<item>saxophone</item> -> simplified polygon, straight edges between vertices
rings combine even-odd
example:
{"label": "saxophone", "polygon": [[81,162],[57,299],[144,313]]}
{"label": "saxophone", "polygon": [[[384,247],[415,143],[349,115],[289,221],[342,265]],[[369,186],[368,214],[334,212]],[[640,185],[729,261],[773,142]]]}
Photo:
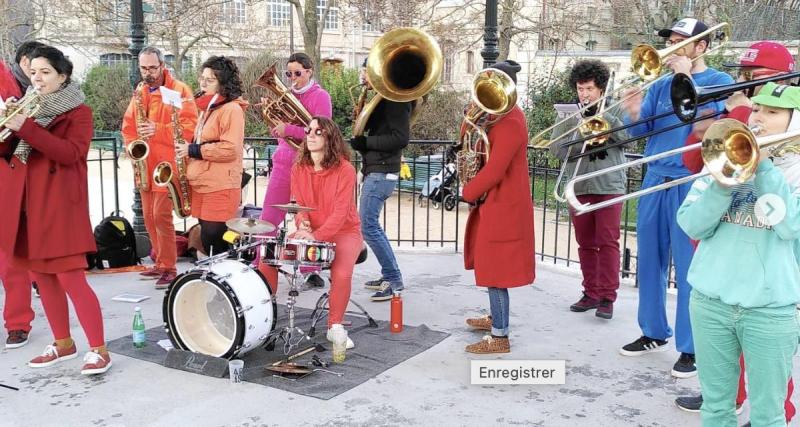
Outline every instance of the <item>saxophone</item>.
{"label": "saxophone", "polygon": [[[173,171],[172,164],[168,161],[163,161],[156,166],[153,172],[153,180],[155,185],[159,187],[167,187],[172,201],[175,214],[182,219],[191,215],[190,191],[186,173],[187,166],[185,158],[176,156],[175,162],[177,170],[177,174]],[[184,144],[185,141],[182,135],[182,127],[178,119],[178,110],[174,107],[172,113],[173,134],[174,144]]]}
{"label": "saxophone", "polygon": [[137,128],[137,138],[129,143],[126,148],[126,153],[133,163],[135,188],[141,191],[149,191],[150,187],[147,175],[147,164],[146,159],[149,153],[149,146],[145,139],[138,136],[138,126],[147,121],[147,117],[142,98],[143,83],[139,83],[134,92],[134,98],[135,120]]}

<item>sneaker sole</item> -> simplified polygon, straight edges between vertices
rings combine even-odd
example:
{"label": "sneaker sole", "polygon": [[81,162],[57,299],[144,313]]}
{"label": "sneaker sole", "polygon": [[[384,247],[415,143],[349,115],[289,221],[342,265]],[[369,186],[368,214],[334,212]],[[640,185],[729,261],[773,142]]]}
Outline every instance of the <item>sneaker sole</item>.
{"label": "sneaker sole", "polygon": [[70,355],[62,356],[49,362],[44,363],[34,364],[28,361],[28,366],[32,368],[42,368],[51,366],[61,362],[73,359],[77,357],[77,352]]}
{"label": "sneaker sole", "polygon": [[682,372],[672,369],[671,372],[672,377],[680,379],[685,379],[693,377],[697,375],[697,373],[696,368],[694,371],[690,372]]}
{"label": "sneaker sole", "polygon": [[613,318],[613,313],[607,313],[609,314],[598,312],[596,312],[594,316],[608,320],[609,320]]}
{"label": "sneaker sole", "polygon": [[661,346],[651,349],[640,351],[630,351],[620,348],[619,353],[624,356],[635,357],[640,356],[651,353],[658,352],[667,351],[666,344]]}
{"label": "sneaker sole", "polygon": [[22,347],[28,344],[29,340],[25,340],[24,342],[12,344],[6,343],[5,346],[6,349],[14,349]]}
{"label": "sneaker sole", "polygon": [[676,406],[680,409],[686,412],[693,413],[699,413],[700,411],[700,409],[692,409],[684,407],[675,402]]}
{"label": "sneaker sole", "polygon": [[371,301],[375,302],[379,302],[391,300],[392,298],[391,294],[390,296],[386,296],[376,297],[374,296],[370,297]]}
{"label": "sneaker sole", "polygon": [[584,308],[575,307],[571,306],[570,309],[571,312],[585,312],[594,309],[596,309],[600,306]]}
{"label": "sneaker sole", "polygon": [[83,369],[81,370],[81,374],[86,375],[93,375],[102,374],[108,371],[112,365],[112,361],[108,361],[110,362],[103,368],[91,369]]}

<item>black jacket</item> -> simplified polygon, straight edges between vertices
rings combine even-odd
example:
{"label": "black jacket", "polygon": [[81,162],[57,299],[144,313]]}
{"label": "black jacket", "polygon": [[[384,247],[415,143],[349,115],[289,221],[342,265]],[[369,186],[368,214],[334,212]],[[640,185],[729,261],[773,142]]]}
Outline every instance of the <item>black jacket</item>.
{"label": "black jacket", "polygon": [[410,133],[410,117],[413,107],[413,102],[398,103],[384,99],[378,105],[370,116],[365,128],[367,149],[360,152],[363,159],[362,172],[365,176],[370,173],[399,173],[401,165],[402,150],[408,145]]}

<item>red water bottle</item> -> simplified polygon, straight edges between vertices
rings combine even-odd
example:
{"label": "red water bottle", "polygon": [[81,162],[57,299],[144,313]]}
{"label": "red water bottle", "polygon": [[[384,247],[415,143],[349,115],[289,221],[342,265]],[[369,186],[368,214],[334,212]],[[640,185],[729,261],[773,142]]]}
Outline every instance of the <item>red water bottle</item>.
{"label": "red water bottle", "polygon": [[402,314],[403,310],[402,305],[402,300],[399,292],[394,292],[391,302],[390,327],[390,332],[394,333],[398,333],[402,331],[403,327],[403,323]]}

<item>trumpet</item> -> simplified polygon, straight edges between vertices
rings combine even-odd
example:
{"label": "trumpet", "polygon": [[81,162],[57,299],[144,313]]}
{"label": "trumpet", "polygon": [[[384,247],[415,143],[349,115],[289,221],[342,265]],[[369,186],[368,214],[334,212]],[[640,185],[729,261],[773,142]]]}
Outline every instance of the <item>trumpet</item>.
{"label": "trumpet", "polygon": [[[605,108],[611,109],[617,106],[629,98],[644,91],[661,78],[673,75],[669,74],[661,75],[664,67],[663,62],[666,58],[680,51],[685,47],[711,34],[715,34],[715,40],[719,40],[719,44],[713,48],[708,49],[701,55],[691,60],[694,61],[711,53],[721,48],[729,41],[731,28],[728,23],[721,23],[710,28],[705,31],[666,48],[659,50],[650,45],[642,44],[633,49],[631,55],[631,71],[636,75],[631,79],[623,81],[616,92],[620,92],[634,84],[641,82],[646,83],[633,92]],[[585,105],[582,109],[570,116],[539,132],[530,139],[530,146],[537,148],[543,148],[572,133],[578,128],[570,129],[560,136],[550,140],[542,140],[543,136],[553,129],[565,122],[579,116],[588,109],[598,104],[600,99],[592,103]]]}
{"label": "trumpet", "polygon": [[[418,29],[403,27],[389,31],[377,40],[370,51],[367,61],[367,81],[376,94],[357,112],[352,131],[355,137],[363,134],[370,116],[383,98],[396,102],[405,102],[416,101],[411,121],[419,114],[421,103],[420,99],[433,89],[440,77],[443,67],[443,59],[440,47],[433,37]],[[366,87],[362,90],[363,100],[366,100]]]}
{"label": "trumpet", "polygon": [[32,118],[37,114],[41,107],[41,97],[37,89],[35,88],[24,95],[21,99],[13,101],[7,102],[7,111],[0,121],[0,127],[3,129],[0,132],[0,142],[4,142],[11,136],[12,131],[5,126],[11,118],[19,114],[22,114],[26,117]]}
{"label": "trumpet", "polygon": [[[775,135],[757,136],[761,129],[757,127],[749,128],[744,124],[734,119],[721,119],[711,125],[705,133],[701,142],[579,176],[567,183],[565,196],[578,215],[607,207],[618,203],[689,182],[710,175],[722,185],[730,186],[744,183],[754,175],[760,159],[761,150],[767,150],[774,156],[779,157],[790,151],[796,151],[800,142],[800,130],[795,130]],[[577,199],[574,189],[575,183],[620,170],[626,169],[700,148],[705,167],[704,171],[594,204],[583,204]]]}

